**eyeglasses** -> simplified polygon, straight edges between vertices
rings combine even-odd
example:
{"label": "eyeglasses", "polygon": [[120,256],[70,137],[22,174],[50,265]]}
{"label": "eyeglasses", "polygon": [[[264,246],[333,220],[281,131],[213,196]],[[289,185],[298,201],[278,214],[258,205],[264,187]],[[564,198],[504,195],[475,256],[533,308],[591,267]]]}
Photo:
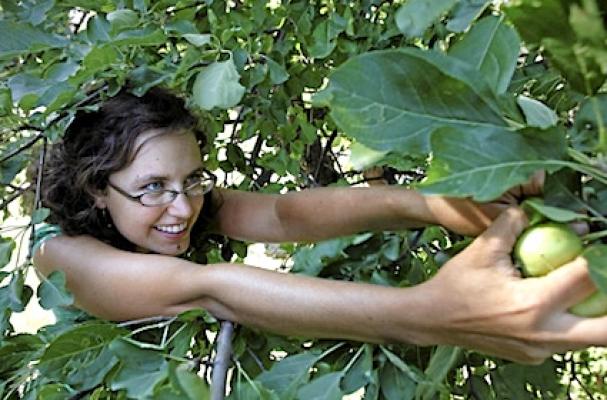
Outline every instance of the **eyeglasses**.
{"label": "eyeglasses", "polygon": [[108,185],[122,195],[130,200],[139,202],[142,206],[151,207],[166,205],[172,203],[179,194],[183,194],[189,197],[196,197],[203,196],[211,191],[215,185],[216,177],[206,170],[203,171],[201,176],[194,177],[195,181],[187,186],[181,191],[171,190],[167,189],[151,191],[147,191],[139,195],[132,195],[108,181]]}

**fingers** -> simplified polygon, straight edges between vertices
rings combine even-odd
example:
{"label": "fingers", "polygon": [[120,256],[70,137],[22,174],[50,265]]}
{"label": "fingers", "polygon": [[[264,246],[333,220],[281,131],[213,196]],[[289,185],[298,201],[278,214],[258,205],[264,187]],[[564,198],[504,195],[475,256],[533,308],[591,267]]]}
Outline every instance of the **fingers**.
{"label": "fingers", "polygon": [[498,218],[491,224],[487,230],[472,243],[470,247],[473,247],[479,250],[483,249],[501,254],[510,254],[517,238],[529,222],[524,212],[519,207],[510,207],[500,214]]}
{"label": "fingers", "polygon": [[580,256],[571,262],[564,265],[548,274],[544,279],[548,284],[554,301],[565,309],[567,309],[583,300],[596,290],[596,288],[589,275],[587,266],[587,262],[585,258]]}

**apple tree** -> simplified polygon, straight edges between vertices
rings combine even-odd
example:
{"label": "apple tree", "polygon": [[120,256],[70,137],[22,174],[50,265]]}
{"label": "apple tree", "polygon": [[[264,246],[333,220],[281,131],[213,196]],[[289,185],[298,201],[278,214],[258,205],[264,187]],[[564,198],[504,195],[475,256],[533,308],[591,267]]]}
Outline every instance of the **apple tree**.
{"label": "apple tree", "polygon": [[[23,243],[49,214],[40,204],[40,176],[30,172],[44,163],[47,147],[58,141],[78,110],[94,109],[129,82],[137,96],[160,84],[181,94],[200,119],[210,143],[205,150],[207,168],[218,172],[221,186],[274,193],[326,185],[390,184],[417,188],[423,192],[490,201],[511,187],[525,182],[538,170],[547,171],[543,197],[524,203],[537,221],[586,222],[591,231],[582,238],[594,283],[607,294],[607,253],[603,244],[607,222],[607,3],[599,0],[515,0],[503,3],[486,0],[318,1],[186,0],[0,0],[0,219],[0,398],[5,399],[192,399],[209,398],[209,380],[216,358],[220,322],[200,309],[169,318],[161,317],[116,324],[69,311],[73,302],[61,273],[52,273],[34,290],[24,278],[32,268],[31,247]],[[596,398],[606,395],[604,354],[599,348],[558,354],[539,366],[524,366],[457,347],[380,346],[356,342],[283,337],[237,325],[233,337],[228,387],[230,399],[340,399],[350,394],[366,399],[519,399]],[[314,244],[282,244],[265,248],[290,273],[400,287],[414,286],[428,279],[471,240],[436,226],[408,231],[358,234]],[[197,262],[244,261],[250,244],[211,235],[196,239],[190,258]],[[36,301],[62,318],[32,334],[16,332],[10,318]],[[19,212],[31,216],[25,226],[10,226],[9,217]]]}

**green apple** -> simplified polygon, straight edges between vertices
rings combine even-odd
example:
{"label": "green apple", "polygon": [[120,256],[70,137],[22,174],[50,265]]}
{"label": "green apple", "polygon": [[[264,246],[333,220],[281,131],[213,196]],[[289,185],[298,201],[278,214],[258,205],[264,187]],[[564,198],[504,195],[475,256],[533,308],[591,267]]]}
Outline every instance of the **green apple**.
{"label": "green apple", "polygon": [[546,275],[551,271],[573,260],[582,252],[583,248],[582,241],[570,227],[564,224],[556,223],[542,223],[531,227],[522,234],[515,245],[514,252],[515,258],[520,262],[524,275],[534,277]]}
{"label": "green apple", "polygon": [[[521,265],[524,275],[531,277],[543,276],[576,258],[583,250],[582,241],[568,225],[556,223],[544,223],[533,226],[524,232],[517,241],[514,251],[515,257]],[[595,317],[607,315],[607,294],[600,292],[595,292],[579,303],[570,308],[570,313],[583,317]]]}
{"label": "green apple", "polygon": [[602,316],[607,314],[607,294],[597,291],[592,294],[584,300],[570,308],[570,313],[583,317],[595,317]]}

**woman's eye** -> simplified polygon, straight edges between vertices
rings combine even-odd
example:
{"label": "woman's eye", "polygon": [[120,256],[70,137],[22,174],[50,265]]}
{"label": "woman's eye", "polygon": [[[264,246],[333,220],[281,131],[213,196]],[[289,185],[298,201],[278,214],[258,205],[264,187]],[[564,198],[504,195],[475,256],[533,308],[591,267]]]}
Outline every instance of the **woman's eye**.
{"label": "woman's eye", "polygon": [[160,182],[151,182],[147,184],[142,188],[146,191],[149,191],[154,192],[159,191],[163,189],[162,183]]}

